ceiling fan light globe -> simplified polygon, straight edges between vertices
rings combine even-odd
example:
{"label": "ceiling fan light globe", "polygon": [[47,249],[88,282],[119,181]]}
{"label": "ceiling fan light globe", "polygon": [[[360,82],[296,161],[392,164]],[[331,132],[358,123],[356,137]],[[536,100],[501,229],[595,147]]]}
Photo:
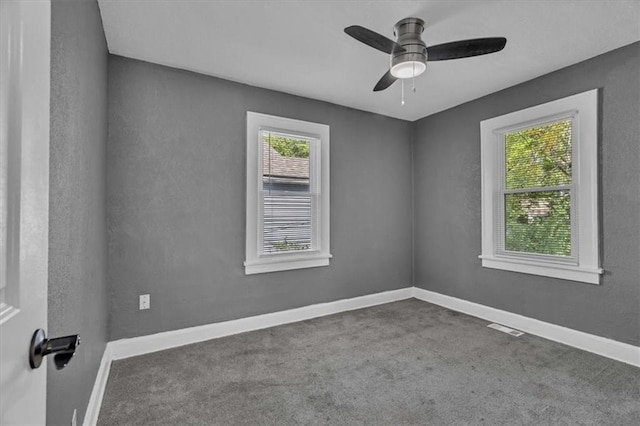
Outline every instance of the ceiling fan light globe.
{"label": "ceiling fan light globe", "polygon": [[393,76],[399,79],[404,79],[416,77],[422,74],[426,69],[426,64],[422,62],[418,61],[405,61],[393,65],[390,71]]}

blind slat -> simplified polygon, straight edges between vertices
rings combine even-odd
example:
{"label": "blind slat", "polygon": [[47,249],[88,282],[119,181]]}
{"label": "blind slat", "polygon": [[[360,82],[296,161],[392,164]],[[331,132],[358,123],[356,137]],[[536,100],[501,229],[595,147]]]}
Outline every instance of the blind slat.
{"label": "blind slat", "polygon": [[312,212],[311,208],[312,202],[311,196],[289,195],[263,195],[263,253],[270,253],[297,250],[311,249],[312,228],[311,224],[312,218]]}

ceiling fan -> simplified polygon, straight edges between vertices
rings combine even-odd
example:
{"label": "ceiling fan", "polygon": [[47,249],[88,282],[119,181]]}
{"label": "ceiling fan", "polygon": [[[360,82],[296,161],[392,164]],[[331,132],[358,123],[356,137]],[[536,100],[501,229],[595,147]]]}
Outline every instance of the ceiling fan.
{"label": "ceiling fan", "polygon": [[482,38],[456,41],[427,47],[421,37],[424,27],[424,22],[421,18],[410,17],[401,20],[395,24],[394,29],[395,41],[364,27],[355,25],[344,29],[345,33],[367,45],[390,55],[391,68],[382,77],[373,89],[374,93],[390,87],[397,79],[413,78],[423,73],[426,69],[427,61],[435,61],[464,58],[498,52],[504,48],[507,40],[503,37]]}

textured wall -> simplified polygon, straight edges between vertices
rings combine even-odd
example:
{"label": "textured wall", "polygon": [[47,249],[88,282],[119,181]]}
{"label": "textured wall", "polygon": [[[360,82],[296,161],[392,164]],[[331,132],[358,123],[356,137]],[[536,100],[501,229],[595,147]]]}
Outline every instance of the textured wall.
{"label": "textured wall", "polygon": [[[411,156],[410,149],[411,123],[307,99],[111,55],[109,70],[108,220],[109,237],[110,335],[111,340],[227,320],[411,286]],[[245,120],[247,110],[328,124],[331,128],[331,251],[334,257],[328,267],[245,276],[242,263],[245,256]],[[151,294],[151,310],[138,311],[138,294]]]}
{"label": "textured wall", "polygon": [[[640,43],[636,43],[589,60],[423,119],[415,123],[414,161],[415,246],[414,257],[415,284],[423,288],[624,342],[640,344],[640,161],[640,131],[638,121],[640,112]],[[481,250],[481,227],[480,121],[492,117],[588,90],[601,88],[601,226],[602,264],[606,272],[599,286],[484,268],[478,258]]]}
{"label": "textured wall", "polygon": [[108,55],[97,3],[93,0],[53,0],[52,5],[50,182],[49,307],[47,334],[51,337],[78,333],[83,341],[76,355],[65,369],[57,371],[49,359],[47,394],[47,424],[70,424],[74,407],[78,409],[78,423],[82,421],[107,339],[108,298],[106,284],[107,246],[105,193],[106,188],[107,92]]}

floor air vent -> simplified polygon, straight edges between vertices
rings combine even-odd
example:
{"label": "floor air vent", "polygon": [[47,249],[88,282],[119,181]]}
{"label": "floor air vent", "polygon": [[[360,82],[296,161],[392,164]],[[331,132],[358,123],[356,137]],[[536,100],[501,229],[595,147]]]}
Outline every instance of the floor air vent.
{"label": "floor air vent", "polygon": [[506,327],[495,323],[493,323],[488,325],[489,328],[495,329],[513,336],[518,337],[524,334],[523,332]]}

